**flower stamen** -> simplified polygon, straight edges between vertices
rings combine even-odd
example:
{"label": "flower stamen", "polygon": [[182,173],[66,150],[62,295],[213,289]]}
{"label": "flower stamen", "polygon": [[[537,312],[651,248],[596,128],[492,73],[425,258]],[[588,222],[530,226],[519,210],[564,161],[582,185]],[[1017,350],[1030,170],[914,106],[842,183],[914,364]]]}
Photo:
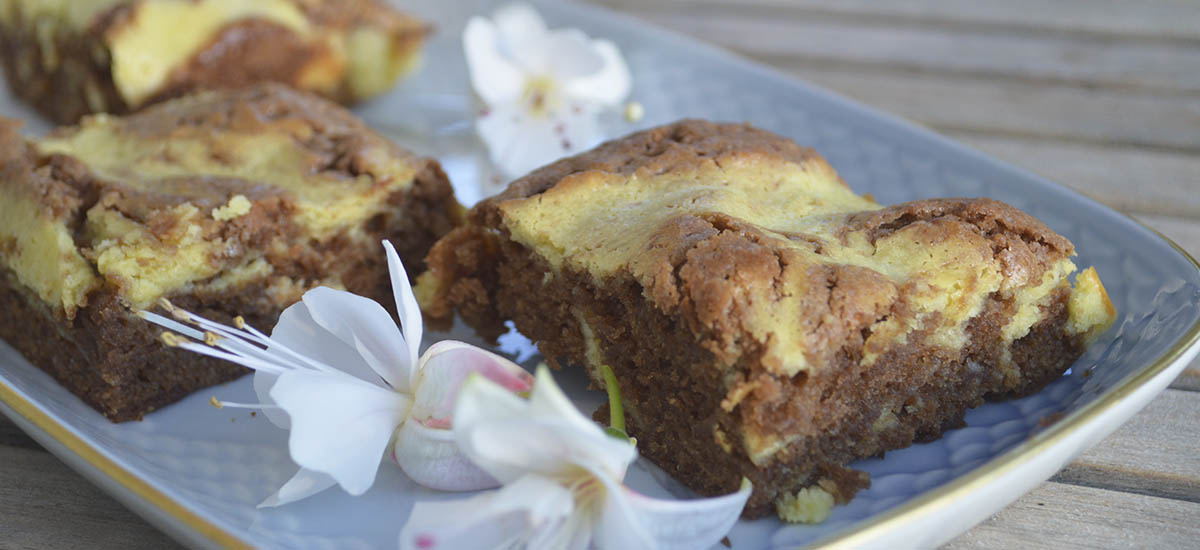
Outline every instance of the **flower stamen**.
{"label": "flower stamen", "polygon": [[[139,312],[140,317],[190,337],[231,352],[232,356],[219,356],[235,363],[241,361],[228,357],[241,357],[254,358],[276,366],[272,371],[303,369],[314,370],[327,373],[338,373],[336,369],[302,354],[298,353],[254,328],[243,320],[241,330],[218,323],[173,306],[172,316],[220,337],[214,345],[207,334],[191,329],[187,331],[177,329],[181,326],[174,322],[170,325],[164,324],[162,317],[148,312]],[[250,368],[259,368],[249,364],[241,363]],[[214,357],[218,356],[206,352],[206,354]],[[184,349],[193,349],[183,345]]]}
{"label": "flower stamen", "polygon": [[179,347],[183,343],[178,335],[174,333],[167,331],[161,332],[160,338],[163,342],[163,343],[169,347]]}
{"label": "flower stamen", "polygon": [[540,117],[545,116],[556,108],[558,104],[555,81],[551,77],[543,76],[534,76],[527,79],[523,95],[524,102],[529,106],[530,114]]}

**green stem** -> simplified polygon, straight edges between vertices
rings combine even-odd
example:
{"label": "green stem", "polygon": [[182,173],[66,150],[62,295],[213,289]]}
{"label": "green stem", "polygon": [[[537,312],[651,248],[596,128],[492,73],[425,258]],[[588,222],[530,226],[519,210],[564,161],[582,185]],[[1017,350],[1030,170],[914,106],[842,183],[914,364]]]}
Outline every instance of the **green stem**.
{"label": "green stem", "polygon": [[625,434],[625,422],[621,395],[619,386],[615,375],[610,367],[606,365],[601,365],[601,369],[605,382],[606,390],[609,398],[610,416],[610,427],[619,431]]}

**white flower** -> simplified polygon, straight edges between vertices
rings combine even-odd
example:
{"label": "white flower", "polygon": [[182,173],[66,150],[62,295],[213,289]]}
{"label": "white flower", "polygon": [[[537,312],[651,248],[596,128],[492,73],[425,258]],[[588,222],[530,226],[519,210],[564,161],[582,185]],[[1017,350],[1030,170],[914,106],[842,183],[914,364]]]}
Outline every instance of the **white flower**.
{"label": "white flower", "polygon": [[577,29],[548,30],[540,15],[528,4],[512,4],[498,10],[491,20],[478,16],[471,19],[464,30],[463,44],[472,86],[486,107],[476,121],[476,129],[488,148],[493,162],[509,177],[519,176],[560,157],[594,147],[602,138],[595,119],[600,110],[617,106],[629,93],[631,86],[630,73],[617,47],[607,40],[593,40]]}
{"label": "white flower", "polygon": [[496,481],[461,454],[449,428],[459,388],[469,374],[476,373],[515,392],[529,391],[533,378],[509,360],[461,342],[441,341],[417,358],[424,324],[404,268],[390,243],[384,242],[402,332],[382,306],[367,298],[328,288],[315,288],[283,312],[270,338],[237,319],[237,327],[227,327],[163,303],[181,323],[149,312],[138,312],[143,318],[201,342],[182,339],[170,332],[163,335],[168,344],[240,364],[255,370],[254,387],[262,403],[249,405],[213,401],[221,406],[261,408],[272,422],[289,431],[289,452],[300,468],[297,474],[259,506],[274,506],[302,499],[337,484],[352,495],[362,494],[372,485],[383,456],[391,444],[391,456],[413,480],[428,487],[445,490],[475,490],[497,486]]}
{"label": "white flower", "polygon": [[527,401],[480,377],[471,377],[462,387],[453,420],[453,431],[463,453],[505,487],[460,501],[418,502],[401,534],[400,548],[421,550],[526,548],[531,549],[682,549],[707,548],[718,542],[737,520],[752,489],[746,480],[739,491],[721,497],[684,501],[654,499],[632,491],[621,483],[627,468],[638,455],[630,441],[612,436],[578,412],[544,368],[538,370],[531,396]]}

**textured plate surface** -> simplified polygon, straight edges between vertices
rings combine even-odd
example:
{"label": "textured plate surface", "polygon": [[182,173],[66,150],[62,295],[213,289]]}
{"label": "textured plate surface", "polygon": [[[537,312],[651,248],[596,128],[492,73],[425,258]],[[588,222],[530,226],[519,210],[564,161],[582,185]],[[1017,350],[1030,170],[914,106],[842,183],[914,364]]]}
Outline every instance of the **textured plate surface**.
{"label": "textured plate surface", "polygon": [[[792,547],[830,540],[871,546],[886,540],[924,547],[948,540],[1034,486],[1137,411],[1171,380],[1195,352],[1200,322],[1200,271],[1191,259],[1142,225],[1064,188],[982,156],[917,127],[870,110],[716,50],[596,8],[557,3],[540,6],[552,27],[571,26],[614,41],[623,49],[635,75],[633,97],[645,106],[647,118],[633,126],[611,116],[603,124],[611,137],[688,116],[754,123],[817,149],[858,193],[872,193],[882,204],[938,196],[986,196],[1006,201],[1036,216],[1077,244],[1079,266],[1096,265],[1121,315],[1117,324],[1062,378],[1028,399],[987,404],[967,414],[967,428],[950,431],[942,439],[857,463],[874,479],[872,487],[819,526],[785,526],[772,519],[740,523],[730,535],[734,548]],[[194,546],[217,546],[237,539],[255,547],[322,548],[394,548],[401,525],[415,500],[461,497],[417,487],[392,465],[385,463],[375,487],[363,497],[352,498],[335,490],[283,508],[261,511],[253,507],[295,472],[286,452],[286,433],[244,411],[215,410],[205,403],[212,394],[234,401],[254,400],[248,379],[200,392],[139,422],[112,425],[0,343],[0,408],[58,455],[171,534]],[[468,14],[489,12],[491,3],[426,1],[405,6],[435,22],[438,30],[420,75],[385,97],[359,109],[367,121],[412,149],[440,157],[467,203],[496,190],[470,126],[471,104],[457,38]],[[655,468],[641,460],[628,476],[631,485],[650,494],[690,496]],[[586,390],[578,368],[556,375],[583,411],[590,412],[604,397]],[[6,96],[0,104],[2,114],[24,118],[33,134],[47,126]],[[527,366],[538,362],[527,342],[515,335],[504,339],[503,351],[519,354]]]}

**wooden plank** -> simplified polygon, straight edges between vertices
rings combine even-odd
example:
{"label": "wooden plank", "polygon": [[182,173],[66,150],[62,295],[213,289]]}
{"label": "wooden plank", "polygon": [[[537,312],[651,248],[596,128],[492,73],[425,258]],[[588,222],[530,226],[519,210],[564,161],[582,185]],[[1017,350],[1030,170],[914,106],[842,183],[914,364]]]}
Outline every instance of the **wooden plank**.
{"label": "wooden plank", "polygon": [[1200,424],[1196,420],[1200,405],[1200,393],[1167,389],[1144,409],[1110,436],[1085,453],[1053,477],[1054,481],[1190,501],[1200,503]]}
{"label": "wooden plank", "polygon": [[1125,147],[1137,147],[1193,154],[1200,153],[1200,97],[1158,97],[1105,90],[946,76],[886,74],[814,66],[790,65],[783,68],[810,82],[941,131],[971,133],[1021,139],[1030,138]]}
{"label": "wooden plank", "polygon": [[944,546],[944,550],[1007,550],[1017,548],[1052,548],[1058,550],[1109,548],[1196,548],[1200,542],[1200,504],[1184,501],[1051,482],[1042,485],[982,523]]}
{"label": "wooden plank", "polygon": [[[972,146],[986,153],[1073,188],[1120,211],[1141,215],[1146,214],[1200,219],[1200,155],[1065,142],[1050,140],[1021,139],[970,132],[953,132],[946,132],[949,137]],[[1189,250],[1200,258],[1200,241],[1196,241],[1196,246]]]}
{"label": "wooden plank", "polygon": [[655,23],[781,66],[795,60],[841,67],[854,67],[923,73],[980,76],[1174,93],[1200,93],[1200,41],[1162,42],[1062,33],[1051,34],[1041,33],[987,32],[974,28],[901,26],[892,21],[849,21],[839,18],[781,16],[777,13],[756,13],[741,6],[713,6],[710,10],[639,9],[633,13]]}
{"label": "wooden plank", "polygon": [[[959,0],[890,0],[884,3],[873,0],[840,0],[836,2],[821,0],[741,0],[737,9],[772,10],[778,17],[795,19],[834,14],[846,18],[889,21],[893,24],[953,25],[979,27],[987,29],[1030,30],[1058,33],[1112,34],[1156,40],[1170,39],[1185,40],[1200,38],[1200,25],[1196,24],[1200,10],[1195,2],[1187,0],[1144,0],[1134,3],[1123,0],[1057,0],[1051,3],[1040,0],[1008,0],[1004,2],[963,2]],[[729,0],[600,0],[604,4],[623,10],[684,10],[697,11],[730,5]]]}
{"label": "wooden plank", "polygon": [[182,547],[129,511],[120,504],[80,477],[47,452],[0,446],[0,532],[0,547],[18,549],[80,548],[138,550],[169,549]]}

